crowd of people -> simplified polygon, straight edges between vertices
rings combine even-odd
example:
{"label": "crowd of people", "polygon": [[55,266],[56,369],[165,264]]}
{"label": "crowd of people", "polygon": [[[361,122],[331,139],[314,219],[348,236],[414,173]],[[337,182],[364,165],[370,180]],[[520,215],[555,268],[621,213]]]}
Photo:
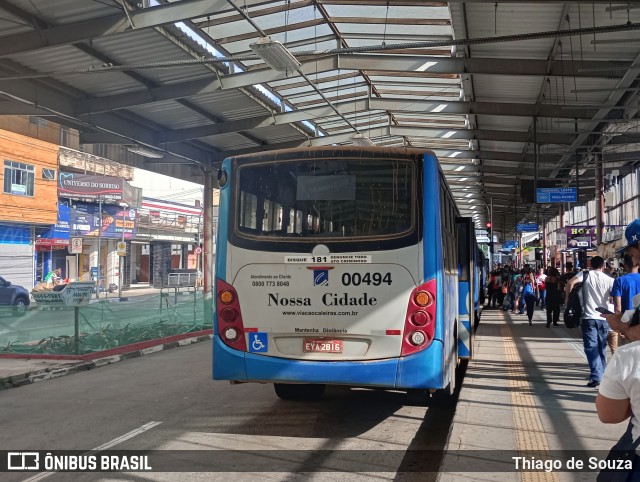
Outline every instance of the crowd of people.
{"label": "crowd of people", "polygon": [[[640,420],[636,414],[640,414],[640,219],[636,219],[625,228],[626,245],[618,251],[622,258],[624,273],[606,270],[604,258],[597,256],[591,257],[589,269],[575,272],[571,263],[567,263],[563,275],[554,267],[539,269],[534,273],[530,266],[525,265],[521,270],[515,270],[509,266],[500,266],[492,272],[488,281],[488,308],[501,308],[514,314],[527,314],[530,326],[536,306],[546,311],[546,327],[559,324],[562,303],[568,304],[572,288],[578,289],[581,308],[581,322],[580,326],[584,348],[590,371],[587,387],[592,388],[598,387],[599,392],[596,401],[596,410],[601,421],[605,423],[619,423],[630,419],[627,430],[615,448],[623,448],[633,454],[640,443]],[[636,456],[634,469],[626,480],[640,481],[640,457]],[[608,363],[606,353],[607,345],[613,354]]]}
{"label": "crowd of people", "polygon": [[509,265],[502,266],[498,264],[497,269],[492,272],[487,283],[488,297],[487,308],[500,308],[513,314],[522,315],[526,313],[529,324],[533,325],[533,315],[536,308],[546,310],[547,320],[547,327],[553,325],[557,326],[560,318],[560,307],[564,299],[564,290],[568,280],[575,276],[572,263],[567,263],[565,267],[565,274],[561,275],[557,268],[551,267],[545,269],[541,267],[534,271],[530,265],[526,265],[521,269],[516,269]]}

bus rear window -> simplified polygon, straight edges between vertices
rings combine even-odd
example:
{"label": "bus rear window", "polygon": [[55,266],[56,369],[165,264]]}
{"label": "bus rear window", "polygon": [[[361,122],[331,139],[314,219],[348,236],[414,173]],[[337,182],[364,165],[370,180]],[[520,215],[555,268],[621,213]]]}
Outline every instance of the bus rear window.
{"label": "bus rear window", "polygon": [[409,161],[374,160],[325,160],[275,162],[240,166],[237,172],[235,212],[236,233],[242,237],[274,238],[316,241],[320,238],[338,241],[357,238],[396,237],[406,235],[414,230],[415,218],[415,164]]}

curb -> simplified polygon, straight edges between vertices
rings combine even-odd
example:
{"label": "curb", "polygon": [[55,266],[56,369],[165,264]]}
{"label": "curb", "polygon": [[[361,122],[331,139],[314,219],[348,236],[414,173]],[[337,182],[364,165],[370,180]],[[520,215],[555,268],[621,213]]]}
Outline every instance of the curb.
{"label": "curb", "polygon": [[0,378],[0,391],[6,389],[14,388],[64,376],[79,372],[91,370],[99,367],[161,351],[209,340],[213,339],[213,334],[204,334],[206,335],[194,336],[180,339],[153,346],[117,354],[89,360],[79,360],[78,363],[63,367],[53,367],[26,373]]}

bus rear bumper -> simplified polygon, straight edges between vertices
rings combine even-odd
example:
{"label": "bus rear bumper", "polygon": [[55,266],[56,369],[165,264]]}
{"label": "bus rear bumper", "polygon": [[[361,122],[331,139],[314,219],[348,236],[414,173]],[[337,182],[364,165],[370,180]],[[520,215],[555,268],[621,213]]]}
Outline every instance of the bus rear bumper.
{"label": "bus rear bumper", "polygon": [[213,367],[213,379],[252,382],[302,383],[337,384],[357,386],[367,386],[396,389],[429,388],[437,389],[444,388],[442,345],[440,341],[434,340],[429,348],[420,353],[406,357],[380,360],[335,362],[327,361],[303,361],[272,357],[237,351],[224,344],[216,334],[213,339],[214,360]]}

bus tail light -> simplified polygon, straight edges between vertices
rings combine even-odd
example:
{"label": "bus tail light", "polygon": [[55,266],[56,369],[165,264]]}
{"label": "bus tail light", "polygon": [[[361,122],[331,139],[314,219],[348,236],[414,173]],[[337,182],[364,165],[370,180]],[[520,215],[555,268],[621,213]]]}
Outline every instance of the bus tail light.
{"label": "bus tail light", "polygon": [[217,278],[216,283],[216,310],[218,322],[217,324],[218,334],[223,342],[232,348],[242,351],[247,350],[243,324],[237,292],[231,285]]}
{"label": "bus tail light", "polygon": [[434,337],[435,331],[436,307],[436,280],[434,279],[419,286],[412,291],[409,301],[405,321],[403,335],[401,355],[404,356],[412,354],[422,350],[429,346]]}

